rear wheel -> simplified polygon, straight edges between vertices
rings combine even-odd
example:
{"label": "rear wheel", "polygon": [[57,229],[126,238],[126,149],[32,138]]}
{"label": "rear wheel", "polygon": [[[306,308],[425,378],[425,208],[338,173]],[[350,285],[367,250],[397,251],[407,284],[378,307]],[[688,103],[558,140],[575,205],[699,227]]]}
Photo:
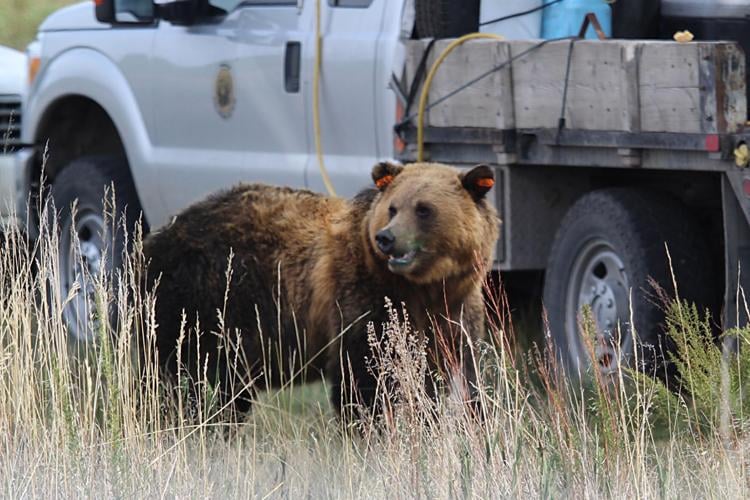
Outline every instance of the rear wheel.
{"label": "rear wheel", "polygon": [[[128,169],[127,161],[123,157],[93,156],[75,160],[65,167],[55,179],[52,186],[52,195],[59,218],[59,286],[62,299],[71,298],[63,308],[62,315],[71,339],[82,341],[92,340],[98,329],[100,319],[95,313],[95,283],[100,274],[120,268],[127,239],[126,233],[131,232],[140,215],[141,209]],[[105,220],[105,191],[114,186],[114,206],[110,207],[115,218],[111,221]],[[126,228],[120,222],[123,215],[126,219]]]}
{"label": "rear wheel", "polygon": [[479,0],[415,0],[416,17],[415,24],[417,38],[451,38],[478,31],[479,23]]}
{"label": "rear wheel", "polygon": [[[668,249],[680,297],[710,307],[715,296],[710,255],[704,241],[699,238],[686,207],[666,195],[631,189],[614,188],[597,191],[585,195],[572,206],[561,223],[552,247],[545,278],[544,303],[547,311],[551,336],[558,355],[566,368],[573,374],[595,367],[604,375],[613,375],[621,364],[632,366],[636,351],[642,368],[668,377],[670,369],[665,363],[665,353],[671,345],[663,332],[664,310],[656,296],[651,280],[667,291],[673,291],[672,273],[665,245]],[[590,311],[594,333],[591,338],[582,337],[580,325],[586,310]]]}

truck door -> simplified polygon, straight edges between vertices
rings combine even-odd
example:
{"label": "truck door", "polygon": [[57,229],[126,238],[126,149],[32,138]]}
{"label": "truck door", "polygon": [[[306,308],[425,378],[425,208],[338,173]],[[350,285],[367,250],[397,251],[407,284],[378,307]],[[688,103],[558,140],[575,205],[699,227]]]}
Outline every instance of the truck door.
{"label": "truck door", "polygon": [[[320,90],[321,140],[326,166],[338,195],[350,196],[372,183],[370,173],[375,161],[382,155],[392,155],[390,151],[379,151],[376,124],[375,88],[376,82],[376,55],[378,40],[381,35],[384,8],[388,0],[321,0],[322,61]],[[315,152],[312,122],[312,113],[310,113],[310,136],[311,152],[306,171],[306,181],[309,188],[321,192],[325,191]],[[308,102],[312,103],[312,82],[315,59],[315,31],[312,23],[309,40],[305,49],[305,58],[310,84],[305,89],[309,93]],[[305,0],[305,10],[314,13],[316,0]],[[387,78],[383,78],[383,85],[387,85]]]}
{"label": "truck door", "polygon": [[155,40],[153,83],[156,108],[155,166],[160,173],[160,189],[168,212],[156,223],[157,227],[182,208],[214,191],[231,186],[241,181],[304,186],[304,172],[308,151],[304,114],[305,106],[303,92],[289,92],[285,86],[285,63],[290,47],[289,40],[299,40],[299,13],[295,0],[209,0],[210,4],[225,11],[227,15],[213,16],[189,26],[178,26],[161,21]]}

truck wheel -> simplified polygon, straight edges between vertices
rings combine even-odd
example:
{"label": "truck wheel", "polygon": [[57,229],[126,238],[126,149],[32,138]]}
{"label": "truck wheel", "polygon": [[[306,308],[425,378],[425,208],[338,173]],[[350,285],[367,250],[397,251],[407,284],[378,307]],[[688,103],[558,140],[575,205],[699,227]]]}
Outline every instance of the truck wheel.
{"label": "truck wheel", "polygon": [[[543,298],[553,344],[560,360],[571,376],[582,373],[594,365],[602,375],[614,375],[620,365],[633,366],[637,346],[638,369],[670,379],[673,369],[667,364],[670,342],[663,332],[664,311],[651,284],[651,279],[669,293],[673,292],[672,278],[665,243],[669,251],[680,297],[695,302],[701,306],[710,306],[714,298],[711,259],[706,243],[698,237],[686,207],[668,196],[634,189],[614,188],[591,192],[578,200],[565,215],[554,239],[546,272]],[[595,325],[596,338],[585,339],[579,332],[583,309],[590,308]],[[634,346],[633,330],[637,333],[638,345]]]}
{"label": "truck wheel", "polygon": [[[96,334],[98,322],[91,314],[95,303],[94,278],[104,272],[109,272],[121,266],[126,239],[121,223],[121,216],[126,216],[127,231],[131,232],[142,211],[129,173],[127,161],[123,157],[105,156],[92,156],[74,160],[64,168],[54,180],[52,186],[52,195],[59,218],[59,261],[60,295],[63,301],[68,296],[75,283],[80,287],[63,309],[62,314],[71,339],[82,341],[92,340]],[[115,192],[115,222],[104,220],[104,204],[105,189],[114,186]],[[72,237],[72,226],[77,238]]]}
{"label": "truck wheel", "polygon": [[415,15],[416,38],[451,38],[478,31],[479,21],[479,0],[415,0]]}

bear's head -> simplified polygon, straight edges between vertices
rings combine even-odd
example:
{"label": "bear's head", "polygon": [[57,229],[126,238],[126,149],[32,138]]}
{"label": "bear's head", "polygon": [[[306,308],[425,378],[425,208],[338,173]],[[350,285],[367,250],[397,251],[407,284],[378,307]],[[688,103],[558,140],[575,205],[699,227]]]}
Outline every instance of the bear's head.
{"label": "bear's head", "polygon": [[389,271],[419,284],[426,284],[471,273],[490,264],[494,247],[497,241],[499,221],[495,209],[485,197],[495,182],[493,171],[486,164],[462,171],[448,166],[431,163],[416,163],[402,166],[384,162],[373,167],[372,176],[379,191],[371,206],[367,223],[368,238],[376,254],[387,263]]}

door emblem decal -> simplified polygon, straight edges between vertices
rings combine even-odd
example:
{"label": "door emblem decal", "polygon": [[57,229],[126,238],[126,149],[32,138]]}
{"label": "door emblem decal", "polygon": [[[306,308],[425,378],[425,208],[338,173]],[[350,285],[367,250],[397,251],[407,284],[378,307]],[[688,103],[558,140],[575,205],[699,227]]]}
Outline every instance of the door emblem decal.
{"label": "door emblem decal", "polygon": [[226,119],[230,117],[235,107],[235,95],[233,79],[230,66],[226,64],[222,64],[216,77],[214,93],[214,105],[219,115]]}

